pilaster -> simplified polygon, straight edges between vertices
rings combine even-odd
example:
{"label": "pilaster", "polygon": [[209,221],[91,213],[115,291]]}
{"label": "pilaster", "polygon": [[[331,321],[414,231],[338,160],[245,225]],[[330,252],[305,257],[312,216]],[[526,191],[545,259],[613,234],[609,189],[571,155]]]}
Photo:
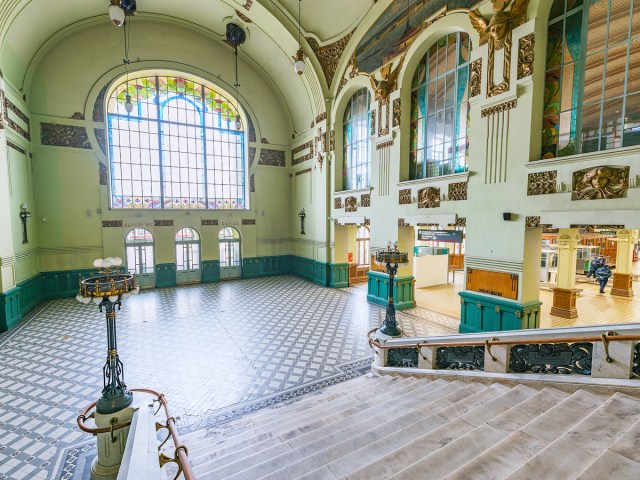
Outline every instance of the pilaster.
{"label": "pilaster", "polygon": [[558,267],[556,288],[554,288],[553,305],[550,314],[564,318],[576,318],[578,314],[576,306],[577,291],[575,288],[575,267],[577,259],[577,246],[580,240],[579,230],[570,228],[568,229],[560,229],[558,236]]}
{"label": "pilaster", "polygon": [[633,248],[638,239],[638,230],[628,230],[619,230],[616,237],[617,241],[616,267],[613,276],[613,283],[611,295],[630,297],[634,295],[632,282],[633,278],[631,273],[632,269],[633,255]]}

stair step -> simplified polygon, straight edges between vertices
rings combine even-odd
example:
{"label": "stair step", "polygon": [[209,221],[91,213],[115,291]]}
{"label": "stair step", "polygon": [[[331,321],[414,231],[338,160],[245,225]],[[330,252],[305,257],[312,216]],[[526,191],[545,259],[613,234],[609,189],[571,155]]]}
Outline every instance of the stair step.
{"label": "stair step", "polygon": [[449,443],[407,468],[390,477],[395,480],[414,480],[420,477],[427,471],[429,480],[435,480],[442,479],[453,471],[467,463],[474,458],[481,455],[492,446],[504,439],[507,434],[485,424],[478,427],[459,438]]}
{"label": "stair step", "polygon": [[640,417],[640,402],[636,399],[617,392],[580,422],[565,432],[561,437],[551,443],[507,478],[512,479],[524,479],[529,478],[533,475],[543,478],[566,479],[573,479],[580,473],[575,471],[577,465],[590,465],[627,430],[628,422],[636,422]]}
{"label": "stair step", "polygon": [[619,438],[613,444],[609,449],[640,464],[640,420],[638,420]]}
{"label": "stair step", "polygon": [[606,450],[598,459],[576,478],[579,480],[601,480],[607,478],[612,478],[618,480],[637,480],[640,476],[640,463],[637,462],[610,450]]}
{"label": "stair step", "polygon": [[[587,395],[584,411],[579,409],[581,393],[563,405],[570,396],[551,387],[547,387],[533,396],[486,423],[510,436],[449,475],[446,480],[468,480],[480,478],[487,479],[503,479],[513,472],[548,445],[551,441],[564,433],[567,428],[567,424],[553,421],[559,417],[565,418],[571,412],[578,413],[571,419],[574,425],[593,411],[600,405],[601,399],[596,397],[597,401],[589,403],[591,393]],[[512,422],[519,415],[524,415],[531,410],[535,410],[537,417],[530,423],[530,432],[536,431],[536,423],[545,425],[547,429],[545,439],[536,438],[516,429],[525,421]]]}
{"label": "stair step", "polygon": [[[229,478],[237,473],[242,473],[236,478],[256,478],[298,459],[297,455],[308,456],[310,451],[326,448],[349,435],[355,435],[369,424],[371,418],[397,408],[396,417],[403,413],[402,406],[421,400],[445,381],[437,381],[429,383],[417,384],[421,387],[407,392],[397,398],[393,398],[384,403],[371,405],[361,404],[342,411],[320,420],[322,424],[313,429],[306,426],[280,432],[273,431],[274,435],[278,434],[280,442],[287,442],[290,448],[284,448],[279,444],[263,449],[262,444],[240,451],[233,452],[225,458],[221,458],[207,465],[199,465],[196,474],[209,470],[210,478]],[[296,454],[289,450],[297,447]],[[259,450],[252,454],[250,450]],[[229,462],[229,457],[235,461]],[[269,465],[262,465],[265,461]]]}

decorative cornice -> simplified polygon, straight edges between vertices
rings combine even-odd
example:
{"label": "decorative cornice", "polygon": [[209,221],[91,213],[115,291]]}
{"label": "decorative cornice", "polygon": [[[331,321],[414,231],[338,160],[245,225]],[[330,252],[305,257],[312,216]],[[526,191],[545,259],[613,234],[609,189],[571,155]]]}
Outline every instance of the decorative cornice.
{"label": "decorative cornice", "polygon": [[20,147],[16,144],[8,140],[7,141],[7,146],[21,153],[21,154],[26,155],[26,150]]}
{"label": "decorative cornice", "polygon": [[517,107],[517,100],[511,100],[506,102],[486,108],[481,111],[481,117],[483,118],[491,115],[509,110]]}
{"label": "decorative cornice", "polygon": [[295,172],[295,176],[303,175],[304,174],[309,173],[313,170],[310,168],[306,168],[308,169],[300,170]]}
{"label": "decorative cornice", "polygon": [[376,150],[381,150],[381,149],[393,146],[394,143],[394,139],[389,139],[391,140],[386,141],[376,144]]}
{"label": "decorative cornice", "polygon": [[[291,150],[291,154],[292,160],[291,162],[292,166],[296,165],[313,158],[314,154],[314,140],[309,140],[309,141]],[[310,149],[309,153],[300,157],[296,158],[295,159],[295,155],[306,149]]]}
{"label": "decorative cornice", "polygon": [[258,165],[282,167],[286,166],[285,156],[285,152],[281,150],[276,150],[263,148],[261,150],[260,157],[258,161]]}
{"label": "decorative cornice", "polygon": [[316,116],[315,120],[315,124],[321,123],[327,119],[327,112],[325,111]]}

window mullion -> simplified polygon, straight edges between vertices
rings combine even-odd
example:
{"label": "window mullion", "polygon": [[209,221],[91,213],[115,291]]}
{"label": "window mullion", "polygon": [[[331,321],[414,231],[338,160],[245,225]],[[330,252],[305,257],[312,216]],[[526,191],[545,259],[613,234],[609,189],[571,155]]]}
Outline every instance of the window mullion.
{"label": "window mullion", "polygon": [[[582,119],[584,99],[585,77],[587,57],[588,27],[589,12],[591,4],[590,1],[583,5],[581,45],[581,70],[578,82],[578,100],[576,110],[576,124],[574,153],[582,153]],[[563,27],[563,38],[565,33],[567,15],[563,20],[564,23]],[[564,68],[561,68],[562,75],[564,72]],[[576,62],[574,58],[574,71]],[[563,58],[564,56],[564,47],[563,49]],[[560,80],[562,83],[562,76]]]}
{"label": "window mullion", "polygon": [[159,77],[155,76],[156,96],[157,119],[158,141],[158,153],[159,163],[160,185],[160,193],[161,199],[160,208],[163,209],[165,204],[164,199],[164,193],[165,189],[164,182],[164,158],[162,147],[162,126],[160,102],[159,81]]}
{"label": "window mullion", "polygon": [[624,146],[624,135],[626,123],[626,109],[628,90],[629,74],[630,52],[632,36],[633,13],[635,0],[631,0],[630,4],[629,23],[627,35],[627,47],[625,59],[625,75],[623,95],[623,101],[621,109],[622,119],[620,134],[620,146]]}

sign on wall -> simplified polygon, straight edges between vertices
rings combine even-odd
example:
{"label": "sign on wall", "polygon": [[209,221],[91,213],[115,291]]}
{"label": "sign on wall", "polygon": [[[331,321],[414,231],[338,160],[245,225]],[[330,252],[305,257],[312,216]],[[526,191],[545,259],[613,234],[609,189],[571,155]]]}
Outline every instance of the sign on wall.
{"label": "sign on wall", "polygon": [[470,290],[492,295],[516,300],[518,295],[518,275],[509,273],[498,272],[468,268],[466,278],[466,290]]}
{"label": "sign on wall", "polygon": [[463,239],[463,230],[436,230],[418,229],[418,240],[425,241],[436,241],[440,242],[461,243]]}

